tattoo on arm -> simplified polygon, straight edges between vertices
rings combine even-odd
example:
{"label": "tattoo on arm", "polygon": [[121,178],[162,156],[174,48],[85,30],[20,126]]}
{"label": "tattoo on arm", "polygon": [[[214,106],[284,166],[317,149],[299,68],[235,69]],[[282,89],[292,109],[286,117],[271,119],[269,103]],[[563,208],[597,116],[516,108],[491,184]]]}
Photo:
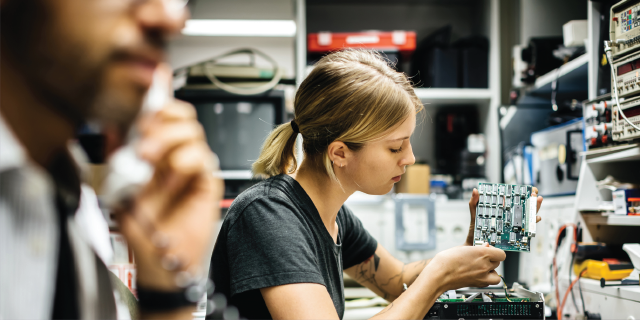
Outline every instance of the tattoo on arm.
{"label": "tattoo on arm", "polygon": [[389,311],[393,306],[393,302],[391,302],[388,306],[378,313],[377,315],[380,315],[385,313]]}
{"label": "tattoo on arm", "polygon": [[[384,299],[391,301],[396,299],[403,292],[403,283],[409,285],[415,281],[428,262],[427,260],[418,261],[413,263],[403,265],[401,271],[397,274],[387,279],[380,279],[376,277],[380,262],[380,257],[376,254],[375,254],[356,267],[355,276],[355,280],[361,283],[370,283],[381,292]],[[404,278],[408,276],[408,280]]]}

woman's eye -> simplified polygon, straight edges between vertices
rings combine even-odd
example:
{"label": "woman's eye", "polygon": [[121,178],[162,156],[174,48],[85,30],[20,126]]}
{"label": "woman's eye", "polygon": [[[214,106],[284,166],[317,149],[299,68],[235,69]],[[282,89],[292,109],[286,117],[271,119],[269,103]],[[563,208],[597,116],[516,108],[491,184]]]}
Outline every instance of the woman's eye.
{"label": "woman's eye", "polygon": [[396,153],[400,153],[402,150],[402,148],[398,148],[400,149],[390,149],[391,152]]}

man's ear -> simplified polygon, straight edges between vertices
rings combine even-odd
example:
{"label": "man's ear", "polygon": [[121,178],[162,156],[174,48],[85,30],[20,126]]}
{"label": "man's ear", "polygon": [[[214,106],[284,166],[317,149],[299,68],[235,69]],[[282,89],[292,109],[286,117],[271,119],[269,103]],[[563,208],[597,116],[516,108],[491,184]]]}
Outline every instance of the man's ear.
{"label": "man's ear", "polygon": [[333,141],[328,147],[328,154],[331,161],[336,165],[340,167],[347,165],[348,159],[348,154],[350,151],[348,147],[343,142],[339,141]]}

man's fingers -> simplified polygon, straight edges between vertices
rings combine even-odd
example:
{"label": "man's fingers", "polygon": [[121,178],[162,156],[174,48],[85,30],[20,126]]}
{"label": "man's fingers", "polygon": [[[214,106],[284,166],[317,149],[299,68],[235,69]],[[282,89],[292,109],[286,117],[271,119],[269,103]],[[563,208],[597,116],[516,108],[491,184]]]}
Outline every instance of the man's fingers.
{"label": "man's fingers", "polygon": [[186,102],[178,100],[173,100],[172,102],[162,109],[156,113],[155,117],[159,120],[165,121],[188,120],[197,120],[197,114],[194,107],[190,104]]}
{"label": "man's fingers", "polygon": [[177,122],[163,125],[147,133],[140,142],[138,146],[139,153],[142,158],[154,164],[156,164],[165,158],[168,153],[175,148],[191,141],[204,141],[204,132],[203,127],[194,122]]}
{"label": "man's fingers", "polygon": [[138,120],[137,125],[140,131],[145,134],[163,124],[168,122],[183,121],[194,121],[198,118],[195,109],[191,104],[178,100],[172,100],[160,110],[152,114],[146,115],[142,117]]}
{"label": "man's fingers", "polygon": [[180,193],[187,182],[195,176],[204,173],[213,175],[210,169],[211,156],[209,148],[203,142],[197,142],[179,147],[169,155],[168,159],[167,176],[167,191],[173,193]]}

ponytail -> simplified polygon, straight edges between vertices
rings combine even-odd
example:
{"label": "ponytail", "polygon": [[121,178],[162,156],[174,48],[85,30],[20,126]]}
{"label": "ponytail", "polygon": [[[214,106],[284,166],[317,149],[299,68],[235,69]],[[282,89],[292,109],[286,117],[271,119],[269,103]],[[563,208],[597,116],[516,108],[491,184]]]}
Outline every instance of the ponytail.
{"label": "ponytail", "polygon": [[252,167],[254,176],[267,178],[281,174],[289,173],[297,169],[297,161],[294,154],[295,148],[295,143],[297,136],[289,122],[280,125],[270,133],[263,145],[260,154],[258,158]]}

